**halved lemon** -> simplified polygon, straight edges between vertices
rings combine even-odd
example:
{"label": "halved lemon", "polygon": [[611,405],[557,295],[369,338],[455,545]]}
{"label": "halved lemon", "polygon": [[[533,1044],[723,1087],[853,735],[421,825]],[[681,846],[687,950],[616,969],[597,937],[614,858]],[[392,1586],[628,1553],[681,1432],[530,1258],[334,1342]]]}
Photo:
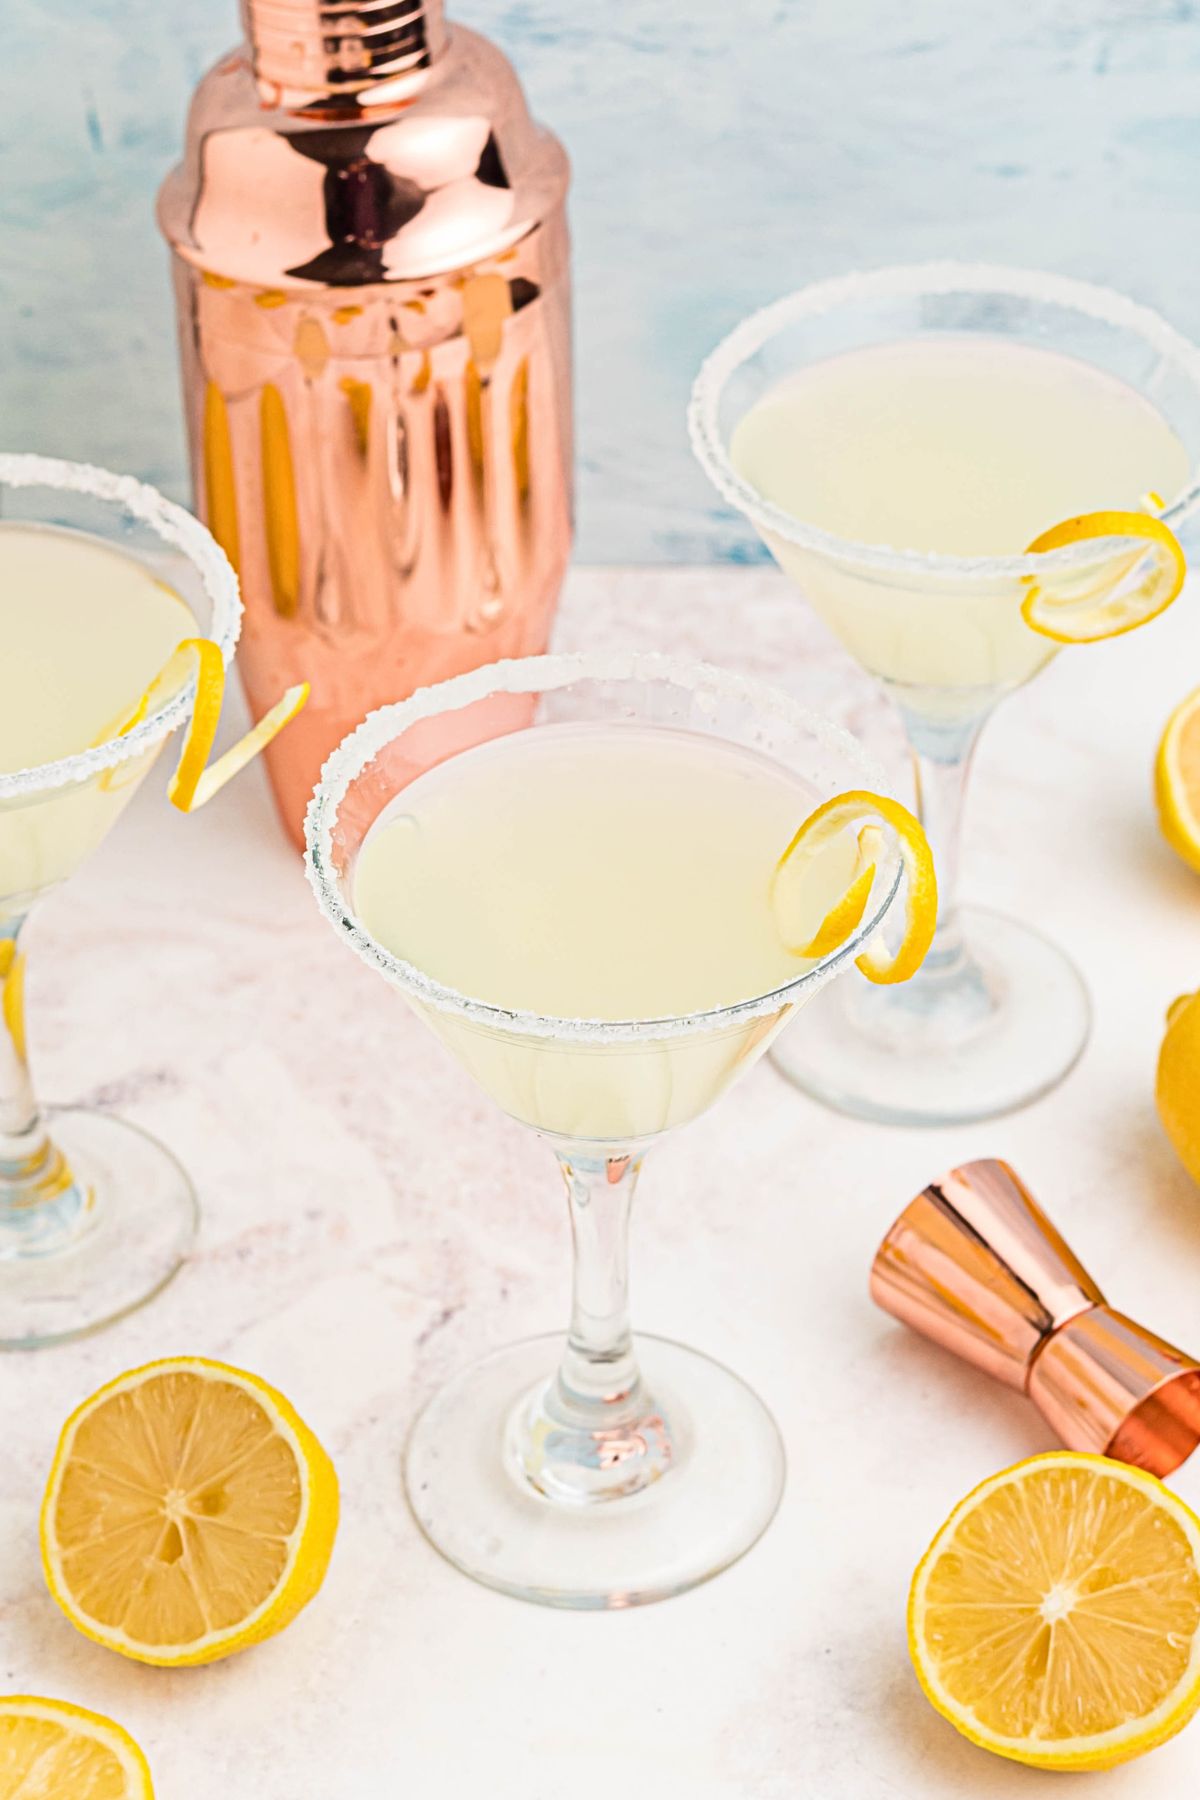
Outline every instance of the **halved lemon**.
{"label": "halved lemon", "polygon": [[91,1639],[136,1660],[172,1667],[208,1662],[245,1648],[283,1629],[318,1591],[328,1566],[338,1520],[338,1481],[329,1457],[286,1399],[256,1376],[205,1358],[173,1358],[133,1370],[103,1387],[72,1414],[61,1435],[42,1508],[42,1562],[50,1592],[74,1625]]}
{"label": "halved lemon", "polygon": [[1167,1010],[1167,1025],[1157,1061],[1155,1089],[1157,1109],[1165,1131],[1181,1161],[1195,1182],[1200,1183],[1200,993],[1178,995]]}
{"label": "halved lemon", "polygon": [[153,1789],[147,1761],[133,1737],[110,1719],[62,1701],[32,1696],[0,1696],[0,1795],[6,1800],[153,1800]]}
{"label": "halved lemon", "polygon": [[1131,1759],[1173,1737],[1200,1707],[1200,1519],[1153,1475],[1103,1457],[1058,1451],[1030,1459],[985,1481],[955,1507],[913,1575],[908,1612],[909,1647],[918,1678],[930,1701],[967,1739],[1004,1757],[1047,1769],[1098,1769]]}
{"label": "halved lemon", "polygon": [[857,967],[874,983],[889,984],[907,980],[917,971],[932,942],[937,920],[937,887],[932,852],[918,819],[897,801],[866,790],[853,790],[826,801],[807,817],[781,856],[772,877],[771,900],[778,928],[791,954],[815,960],[830,955],[858,929],[869,903],[886,834],[894,840],[905,869],[907,884],[905,931],[901,942],[893,954],[877,939],[856,958]]}
{"label": "halved lemon", "polygon": [[1200,689],[1196,689],[1177,706],[1168,719],[1157,749],[1154,774],[1155,795],[1161,829],[1168,843],[1188,865],[1200,872]]}
{"label": "halved lemon", "polygon": [[1033,631],[1062,644],[1080,644],[1100,641],[1140,627],[1163,612],[1181,592],[1186,572],[1186,557],[1176,537],[1161,520],[1138,511],[1098,511],[1065,520],[1035,538],[1027,547],[1027,554],[1040,554],[1087,541],[1113,540],[1112,554],[1096,569],[1057,572],[1051,581],[1026,578],[1027,591],[1021,606],[1022,618]]}

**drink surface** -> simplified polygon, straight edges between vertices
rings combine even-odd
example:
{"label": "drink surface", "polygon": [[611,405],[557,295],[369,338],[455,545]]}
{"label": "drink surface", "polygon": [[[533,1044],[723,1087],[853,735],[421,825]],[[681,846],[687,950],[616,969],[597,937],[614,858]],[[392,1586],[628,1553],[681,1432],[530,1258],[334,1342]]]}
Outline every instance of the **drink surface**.
{"label": "drink surface", "polygon": [[736,466],[764,495],[796,517],[846,539],[924,552],[967,556],[1019,554],[1038,533],[1068,516],[1103,509],[1136,509],[1151,490],[1169,503],[1188,481],[1189,461],[1183,445],[1163,416],[1135,390],[1108,373],[1072,357],[999,339],[949,336],[872,346],[812,364],[773,387],[740,421],[731,446]]}
{"label": "drink surface", "polygon": [[667,728],[566,723],[511,734],[451,759],[413,783],[367,838],[355,872],[355,908],[378,941],[442,983],[499,1006],[568,1019],[629,1020],[668,1018],[759,996],[794,978],[804,967],[782,944],[770,906],[770,881],[776,862],[816,799],[783,769],[757,753],[713,737]]}
{"label": "drink surface", "polygon": [[73,532],[38,525],[0,524],[0,772],[12,772],[69,756],[102,739],[134,706],[181,639],[196,632],[196,622],[183,600],[143,565],[101,541]]}
{"label": "drink surface", "polygon": [[[771,907],[771,876],[799,824],[821,797],[768,757],[718,738],[665,727],[604,723],[543,725],[473,748],[421,776],[403,791],[366,837],[353,878],[355,911],[379,942],[435,979],[475,999],[555,1018],[615,1021],[667,1019],[769,994],[810,966],[785,948]],[[712,1031],[634,1043],[574,1044],[567,1038],[524,1037],[474,1025],[434,1008],[422,1009],[427,1021],[507,1111],[546,1131],[589,1140],[624,1141],[653,1134],[702,1110],[766,1045],[785,1014],[781,1012]],[[811,905],[816,921],[845,881],[848,865],[837,855],[815,869]]]}
{"label": "drink surface", "polygon": [[[790,515],[850,542],[962,557],[1019,554],[1044,529],[1075,514],[1104,509],[1137,510],[1152,491],[1169,504],[1190,478],[1188,453],[1166,419],[1135,390],[1108,373],[1073,357],[987,336],[950,335],[870,346],[811,364],[779,382],[751,407],[732,434],[731,457],[741,476]],[[878,676],[909,687],[1006,688],[1026,680],[1053,652],[1053,646],[1022,623],[1020,583],[921,582],[917,575],[869,576],[846,561],[808,553],[768,535],[771,550],[851,651]]]}
{"label": "drink surface", "polygon": [[[183,600],[145,566],[99,539],[53,527],[0,522],[0,772],[11,773],[70,756],[114,734],[183,638],[197,633],[196,620]],[[33,897],[65,878],[105,834],[154,760],[152,751],[82,782],[38,790],[0,805],[0,919],[23,912]]]}

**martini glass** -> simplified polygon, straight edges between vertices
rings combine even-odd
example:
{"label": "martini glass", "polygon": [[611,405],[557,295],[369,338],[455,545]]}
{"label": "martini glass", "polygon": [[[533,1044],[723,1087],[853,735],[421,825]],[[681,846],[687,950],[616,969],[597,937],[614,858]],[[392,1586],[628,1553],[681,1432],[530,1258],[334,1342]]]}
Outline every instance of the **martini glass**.
{"label": "martini glass", "polygon": [[[371,715],[328,759],[307,819],[308,867],[319,903],[339,938],[403,993],[423,1020],[501,1106],[544,1138],[555,1155],[567,1193],[575,1260],[572,1310],[567,1338],[540,1338],[510,1346],[457,1376],[434,1397],[410,1434],[405,1469],[408,1498],[421,1529],[450,1562],[483,1583],[526,1599],[571,1608],[623,1607],[675,1594],[719,1572],[749,1548],[769,1523],[781,1494],[785,1461],[776,1426],[761,1401],[730,1371],[698,1352],[664,1340],[630,1336],[626,1239],[630,1206],[645,1152],[662,1134],[699,1114],[760,1056],[788,1018],[844,967],[880,927],[901,880],[892,852],[882,857],[862,926],[840,949],[768,992],[747,992],[731,1004],[679,1017],[572,1018],[504,1008],[443,984],[384,946],[367,928],[358,909],[356,879],[375,822],[397,818],[395,800],[429,765],[429,744],[454,741],[467,762],[479,744],[529,752],[529,737],[566,726],[604,730],[606,747],[647,729],[745,756],[757,778],[793,780],[800,817],[835,792],[878,785],[879,773],[849,736],[770,687],[654,655],[597,654],[505,661],[425,690]],[[619,840],[595,844],[597,879],[624,865]],[[513,733],[513,697],[525,697],[531,722]],[[662,832],[689,827],[664,815]],[[493,886],[507,875],[492,861]]]}
{"label": "martini glass", "polygon": [[[1141,573],[1136,540],[1096,540],[1038,554],[939,554],[841,537],[788,510],[740,470],[734,442],[740,424],[762,398],[831,359],[870,350],[893,361],[913,345],[918,356],[950,340],[1059,354],[1090,380],[1124,383],[1124,396],[1165,434],[1169,426],[1188,478],[1159,516],[1176,532],[1200,503],[1200,352],[1152,311],[1107,290],[1066,279],[1002,268],[947,263],[888,269],[815,284],[768,306],[736,327],[705,362],[693,389],[689,420],[694,451],[721,495],[754,523],[781,566],[850,652],[877,678],[898,707],[913,755],[918,807],[937,865],[940,905],[935,942],[918,975],[903,987],[869,987],[857,977],[833,989],[774,1050],[775,1064],[803,1090],[846,1113],[896,1124],[941,1124],[993,1116],[1016,1108],[1052,1088],[1074,1066],[1090,1030],[1090,1004],[1084,981],[1064,951],[1023,922],[958,902],[956,884],[962,806],[972,755],[983,726],[1000,699],[1034,676],[1056,652],[1056,643],[1027,626],[1020,611],[1031,586],[1083,597]],[[904,514],[894,488],[875,498],[901,543]],[[876,448],[866,428],[854,466],[870,482]],[[963,468],[948,427],[941,446],[949,467]],[[913,416],[894,406],[889,428],[914,429]],[[1116,504],[1101,497],[1071,511]]]}
{"label": "martini glass", "polygon": [[[193,678],[122,733],[116,717],[86,749],[32,766],[0,768],[0,1348],[29,1348],[81,1335],[129,1312],[156,1293],[178,1268],[194,1237],[198,1213],[192,1184],[172,1154],[142,1130],[105,1112],[82,1108],[42,1108],[36,1100],[28,1065],[24,1011],[25,924],[35,904],[63,882],[107,834],[148,772],[168,736],[190,718],[195,691]],[[32,455],[1,454],[0,459],[0,532],[16,524],[69,534],[86,602],[90,574],[113,567],[113,551],[139,564],[178,598],[164,597],[167,640],[199,633],[215,640],[229,664],[242,618],[236,579],[224,555],[198,521],[147,486],[99,469]],[[73,734],[38,712],[72,705],[65,678],[37,676],[35,662],[24,725],[32,739]],[[113,636],[102,648],[109,662],[146,651],[145,644],[125,646],[114,621]],[[144,669],[130,683],[134,694],[146,679]]]}

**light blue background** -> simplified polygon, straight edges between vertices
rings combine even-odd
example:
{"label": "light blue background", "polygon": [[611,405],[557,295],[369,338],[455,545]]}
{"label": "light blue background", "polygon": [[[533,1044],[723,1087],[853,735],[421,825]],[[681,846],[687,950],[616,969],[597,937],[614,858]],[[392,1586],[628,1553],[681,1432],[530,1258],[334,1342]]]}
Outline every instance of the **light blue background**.
{"label": "light blue background", "polygon": [[[688,450],[682,417],[692,373],[708,347],[747,309],[811,277],[884,262],[951,254],[1023,262],[1108,281],[1154,304],[1185,329],[1200,335],[1200,11],[1197,0],[636,0],[458,0],[458,17],[497,38],[515,59],[537,112],[565,138],[575,165],[580,558],[602,562],[743,559],[760,554],[745,526],[715,503]],[[0,0],[0,443],[101,460],[186,493],[165,254],[152,219],[152,195],[179,146],[187,97],[198,76],[237,36],[234,0]]]}

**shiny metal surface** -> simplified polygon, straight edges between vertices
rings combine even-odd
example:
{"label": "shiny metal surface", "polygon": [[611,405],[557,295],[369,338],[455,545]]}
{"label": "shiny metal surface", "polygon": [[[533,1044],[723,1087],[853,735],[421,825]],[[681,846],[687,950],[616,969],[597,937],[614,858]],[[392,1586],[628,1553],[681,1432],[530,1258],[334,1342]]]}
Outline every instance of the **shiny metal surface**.
{"label": "shiny metal surface", "polygon": [[895,1221],[876,1253],[869,1280],[872,1298],[882,1309],[1003,1383],[1027,1393],[1067,1448],[1107,1454],[1165,1476],[1200,1444],[1200,1364],[1145,1328],[1116,1312],[1011,1167],[1000,1160],[986,1159],[961,1165],[925,1188]]}
{"label": "shiny metal surface", "polygon": [[[239,667],[256,716],[294,679],[313,683],[309,708],[266,757],[281,813],[294,838],[325,755],[369,709],[482,663],[544,650],[571,540],[570,252],[564,207],[569,169],[560,144],[530,119],[515,73],[494,46],[463,28],[443,29],[437,7],[413,8],[425,37],[419,67],[395,85],[391,65],[355,87],[312,93],[334,16],[371,38],[385,8],[367,5],[351,15],[319,0],[246,0],[253,47],[223,60],[201,83],[191,112],[185,158],[160,190],[159,221],[172,247],[187,428],[197,508],[240,572],[247,613]],[[263,74],[278,67],[275,29],[284,15],[308,21],[302,86],[280,103]]]}
{"label": "shiny metal surface", "polygon": [[1104,1305],[1071,1319],[1052,1335],[1030,1370],[1028,1393],[1060,1438],[1071,1447],[1105,1453],[1164,1476],[1186,1459],[1200,1442],[1200,1371],[1191,1359],[1139,1325]]}
{"label": "shiny metal surface", "polygon": [[[395,79],[427,66],[445,45],[441,0],[305,0],[242,0],[242,13],[256,77],[264,94],[276,103],[309,103],[321,96],[355,97],[361,93],[366,104],[393,99]],[[377,91],[385,80],[389,85],[386,95]]]}

